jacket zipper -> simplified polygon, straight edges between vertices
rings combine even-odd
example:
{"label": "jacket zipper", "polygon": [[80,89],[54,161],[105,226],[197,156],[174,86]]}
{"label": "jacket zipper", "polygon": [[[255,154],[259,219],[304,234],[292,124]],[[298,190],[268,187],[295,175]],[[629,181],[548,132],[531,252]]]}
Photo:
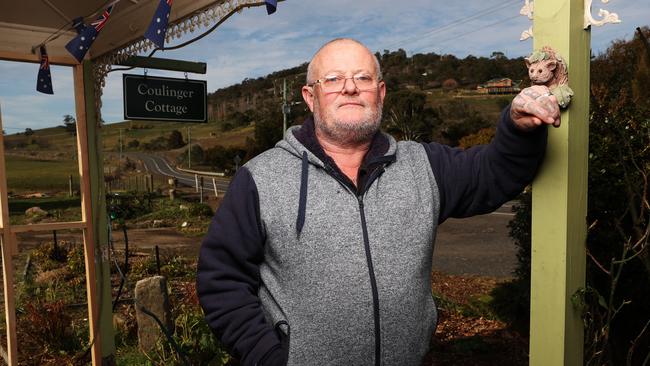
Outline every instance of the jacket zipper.
{"label": "jacket zipper", "polygon": [[[380,322],[379,299],[374,267],[371,254],[363,200],[363,196],[365,192],[376,178],[384,171],[382,167],[373,170],[361,191],[356,194],[359,206],[363,237],[366,257],[371,287],[373,303],[374,332],[375,340],[375,366],[381,366],[381,335]],[[353,193],[347,185],[337,177],[332,168],[328,167],[325,170],[351,193]]]}
{"label": "jacket zipper", "polygon": [[370,248],[367,227],[366,223],[363,199],[363,195],[358,195],[357,197],[359,205],[362,228],[365,251],[369,273],[371,287],[372,291],[375,334],[375,365],[378,366],[381,364],[381,338],[380,323],[379,302],[377,286]]}

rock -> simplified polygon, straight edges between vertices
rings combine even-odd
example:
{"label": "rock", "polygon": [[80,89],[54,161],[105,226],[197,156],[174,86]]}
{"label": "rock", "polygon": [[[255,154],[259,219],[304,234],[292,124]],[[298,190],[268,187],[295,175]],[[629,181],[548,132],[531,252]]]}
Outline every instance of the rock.
{"label": "rock", "polygon": [[183,228],[185,228],[191,225],[186,221],[182,223],[181,226]]}
{"label": "rock", "polygon": [[29,217],[39,216],[43,217],[48,215],[48,212],[44,210],[39,207],[35,206],[30,208],[25,211],[25,215]]}
{"label": "rock", "polygon": [[166,278],[162,276],[154,276],[138,281],[135,288],[136,314],[139,348],[145,352],[149,352],[154,349],[159,339],[164,336],[160,328],[155,319],[143,311],[143,308],[157,317],[170,333],[172,332],[172,323],[171,314],[166,282]]}
{"label": "rock", "polygon": [[189,207],[185,205],[181,204],[180,206],[179,204],[179,209],[185,211],[189,210]]}

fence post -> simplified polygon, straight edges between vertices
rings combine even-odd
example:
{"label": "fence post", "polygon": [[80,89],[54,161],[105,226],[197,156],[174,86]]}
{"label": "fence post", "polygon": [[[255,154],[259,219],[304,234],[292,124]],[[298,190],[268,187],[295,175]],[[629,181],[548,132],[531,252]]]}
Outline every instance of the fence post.
{"label": "fence post", "polygon": [[203,203],[203,189],[204,189],[203,185],[204,181],[204,177],[202,175],[200,178],[199,190],[200,192],[200,203]]}

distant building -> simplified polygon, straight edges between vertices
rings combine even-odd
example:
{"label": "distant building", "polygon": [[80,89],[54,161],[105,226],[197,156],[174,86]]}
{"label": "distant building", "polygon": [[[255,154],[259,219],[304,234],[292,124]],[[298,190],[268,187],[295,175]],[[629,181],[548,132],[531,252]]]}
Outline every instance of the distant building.
{"label": "distant building", "polygon": [[498,78],[489,80],[483,84],[477,86],[477,92],[484,94],[513,94],[517,93],[521,90],[520,88],[521,80],[515,81],[509,78]]}

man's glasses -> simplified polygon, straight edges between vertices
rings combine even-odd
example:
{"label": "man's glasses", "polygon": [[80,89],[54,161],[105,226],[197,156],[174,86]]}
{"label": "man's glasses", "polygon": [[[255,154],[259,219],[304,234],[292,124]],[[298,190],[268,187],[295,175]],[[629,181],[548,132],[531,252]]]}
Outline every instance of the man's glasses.
{"label": "man's glasses", "polygon": [[356,87],[360,91],[368,91],[378,87],[378,80],[367,74],[358,74],[351,77],[345,77],[342,75],[335,75],[327,76],[321,79],[316,80],[307,86],[313,87],[316,84],[320,84],[321,88],[324,93],[338,93],[342,91],[348,79],[352,79]]}

